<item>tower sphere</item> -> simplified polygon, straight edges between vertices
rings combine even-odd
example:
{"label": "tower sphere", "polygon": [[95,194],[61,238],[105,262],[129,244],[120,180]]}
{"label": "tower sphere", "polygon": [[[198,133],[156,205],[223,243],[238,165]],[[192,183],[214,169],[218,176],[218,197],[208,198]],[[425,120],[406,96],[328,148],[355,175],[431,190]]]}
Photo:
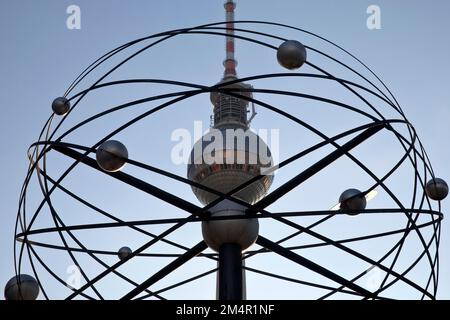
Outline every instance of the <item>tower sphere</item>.
{"label": "tower sphere", "polygon": [[348,189],[343,192],[339,198],[340,205],[340,209],[343,210],[364,210],[366,207],[367,202],[365,196],[361,194],[361,191],[357,189]]}
{"label": "tower sphere", "polygon": [[57,115],[64,115],[69,111],[70,107],[70,101],[64,97],[59,97],[55,99],[52,104],[52,108],[53,112]]}
{"label": "tower sphere", "polygon": [[132,252],[132,251],[129,247],[125,246],[123,247],[121,247],[118,252],[118,256],[120,260],[122,260],[129,256]]}
{"label": "tower sphere", "polygon": [[110,172],[115,172],[120,170],[125,164],[128,157],[128,153],[127,149],[121,142],[114,140],[108,140],[101,144],[98,148],[96,154],[96,159],[99,166],[104,170]]}
{"label": "tower sphere", "polygon": [[279,63],[284,67],[290,70],[299,69],[306,61],[307,57],[307,53],[305,48],[301,42],[294,40],[287,40],[280,45],[277,51],[277,58]]}
{"label": "tower sphere", "polygon": [[[251,246],[257,239],[259,230],[259,224],[257,219],[253,218],[247,219],[234,219],[220,220],[202,221],[202,232],[204,240],[210,248],[218,252],[221,245],[228,243],[238,244],[241,248],[241,250],[244,250]],[[226,199],[213,206],[210,210],[212,217],[239,215],[244,215],[246,208],[243,206],[232,201]]]}
{"label": "tower sphere", "polygon": [[[268,146],[260,137],[253,132],[249,130],[222,127],[219,129],[212,128],[207,134],[197,141],[192,150],[187,171],[187,175],[190,180],[201,184],[212,189],[225,193],[229,192],[242,184],[264,172],[264,169],[271,168],[273,160]],[[266,175],[238,192],[234,196],[248,203],[252,204],[264,197],[271,185],[273,180],[273,175]],[[218,198],[217,195],[196,187],[192,187],[194,193],[198,199],[202,204],[206,205]]]}
{"label": "tower sphere", "polygon": [[39,285],[37,281],[32,276],[24,274],[20,274],[20,275],[12,277],[5,286],[4,292],[4,296],[6,300],[34,300],[38,297],[39,293]]}
{"label": "tower sphere", "polygon": [[429,181],[426,185],[426,192],[429,197],[434,200],[439,201],[443,200],[448,195],[448,191],[449,191],[447,183],[442,179],[438,178],[434,178]]}

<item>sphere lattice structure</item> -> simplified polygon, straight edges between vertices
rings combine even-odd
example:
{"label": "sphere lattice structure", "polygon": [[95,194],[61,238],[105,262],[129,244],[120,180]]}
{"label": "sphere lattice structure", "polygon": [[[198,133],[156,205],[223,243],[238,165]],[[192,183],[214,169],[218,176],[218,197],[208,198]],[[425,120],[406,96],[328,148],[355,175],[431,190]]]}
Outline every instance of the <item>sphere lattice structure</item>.
{"label": "sphere lattice structure", "polygon": [[[70,104],[58,102],[37,140],[29,149],[30,166],[21,192],[16,227],[15,261],[16,273],[31,273],[39,285],[42,298],[93,299],[148,299],[214,297],[218,253],[209,249],[217,239],[203,239],[199,224],[223,221],[255,221],[245,226],[253,230],[253,239],[242,239],[242,246],[253,245],[243,252],[248,298],[320,298],[383,299],[392,298],[435,299],[438,285],[438,249],[442,216],[440,202],[432,199],[426,189],[427,182],[436,178],[426,153],[414,129],[391,92],[369,68],[343,48],[311,32],[277,23],[254,21],[236,21],[233,33],[227,33],[226,22],[164,32],[132,41],[106,53],[82,72],[63,96]],[[210,98],[223,94],[258,106],[258,121],[268,120],[276,128],[281,128],[280,162],[276,164],[276,177],[259,173],[260,166],[246,175],[224,175],[222,185],[203,180],[202,172],[213,166],[189,164],[188,179],[184,178],[186,166],[174,173],[164,168],[162,133],[152,131],[152,126],[139,127],[144,120],[164,121],[163,115],[173,114],[173,130],[183,121],[194,121],[194,109],[185,109],[194,98],[193,105],[203,100],[203,115]],[[262,73],[220,82],[213,86],[169,79],[139,78],[123,79],[123,72],[135,59],[189,38],[217,40],[232,36],[258,58],[242,64],[260,68]],[[105,159],[98,163],[96,158],[102,145],[111,140],[121,141],[120,154],[100,151]],[[101,103],[112,91],[118,100],[118,90],[126,87],[128,95],[120,96],[120,104],[100,110]],[[286,53],[277,51],[290,38],[302,43],[306,52],[295,61],[295,53],[303,50],[298,46]],[[167,51],[169,61],[188,60],[180,50]],[[284,71],[277,61],[277,54],[284,64],[301,66],[301,72]],[[333,209],[328,210],[348,188],[354,191]],[[219,208],[223,201],[232,202],[237,211]],[[142,97],[132,89],[138,86],[148,88],[147,95]],[[441,182],[436,200],[442,200],[447,193]],[[102,161],[115,163],[107,172],[100,167]],[[212,207],[229,213],[212,215]],[[130,130],[143,140],[133,142]],[[378,196],[371,202],[368,198],[376,189]],[[196,204],[191,188],[204,206]],[[147,59],[148,63],[162,64],[160,60]],[[212,224],[206,233],[217,234]],[[202,290],[187,290],[196,284]],[[111,129],[102,123],[108,119]],[[228,174],[236,168],[224,168]],[[177,217],[167,215],[175,210]]]}

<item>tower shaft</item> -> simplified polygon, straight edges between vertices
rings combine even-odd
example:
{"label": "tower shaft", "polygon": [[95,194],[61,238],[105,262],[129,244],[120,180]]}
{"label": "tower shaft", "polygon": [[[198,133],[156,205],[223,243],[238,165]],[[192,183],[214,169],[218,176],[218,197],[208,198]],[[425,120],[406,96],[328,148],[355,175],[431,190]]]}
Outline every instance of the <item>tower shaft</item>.
{"label": "tower shaft", "polygon": [[244,291],[243,272],[242,266],[243,264],[241,247],[239,245],[231,243],[226,243],[221,246],[219,251],[218,276],[218,300],[242,300],[245,295]]}

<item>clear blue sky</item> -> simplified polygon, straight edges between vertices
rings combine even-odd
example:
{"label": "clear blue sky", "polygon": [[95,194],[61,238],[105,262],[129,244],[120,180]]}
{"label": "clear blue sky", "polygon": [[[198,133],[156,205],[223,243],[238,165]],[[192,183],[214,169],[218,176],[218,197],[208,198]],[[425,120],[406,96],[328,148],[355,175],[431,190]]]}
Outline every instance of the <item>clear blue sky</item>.
{"label": "clear blue sky", "polygon": [[[52,100],[63,93],[76,75],[100,55],[130,40],[166,30],[224,20],[223,0],[118,1],[92,0],[65,1],[0,0],[0,105],[2,112],[0,142],[3,152],[0,174],[0,212],[2,219],[0,234],[2,257],[0,261],[0,283],[2,287],[14,273],[12,256],[14,225],[20,188],[27,169],[26,149],[35,139],[51,111],[50,106]],[[338,43],[364,61],[386,82],[402,106],[408,118],[414,125],[430,157],[437,175],[450,182],[450,150],[446,147],[450,134],[449,52],[450,2],[443,0],[422,1],[352,0],[345,1],[243,0],[237,3],[236,19],[275,21],[307,29]],[[109,79],[132,78],[161,78],[195,82],[207,85],[215,83],[221,78],[224,43],[221,37],[191,35],[156,48],[121,69]],[[193,120],[202,120],[207,128],[211,107],[205,95],[181,105],[191,110],[175,114],[167,111],[117,136],[128,146],[132,158],[162,167],[184,176],[186,167],[170,164],[170,134],[174,128],[193,129]],[[84,168],[79,168],[63,184],[124,219],[183,217],[182,213]],[[351,171],[351,163],[343,162],[316,178],[270,209],[275,212],[314,209],[328,209],[334,205],[342,190],[359,183],[361,188],[368,187],[371,181]],[[88,97],[66,127],[92,114],[132,99],[146,96],[169,89],[162,86],[136,86],[120,88]],[[273,52],[268,50],[255,51],[259,47],[237,43],[238,72],[240,76],[283,71],[277,64]],[[249,298],[307,297],[320,295],[319,291],[308,291],[303,287],[248,274]],[[317,141],[288,126],[284,127],[282,120],[259,108],[260,115],[254,121],[254,128],[281,128],[281,159]],[[93,248],[114,250],[124,245],[138,248],[147,238],[132,232],[115,230],[101,235],[79,232],[80,236]],[[135,108],[101,121],[69,136],[67,141],[91,146],[110,130],[143,110]],[[318,230],[329,235],[358,235],[400,227],[399,221],[393,221],[387,216],[373,225],[353,219],[337,222]],[[361,120],[335,112],[329,113],[300,109],[297,115],[320,126],[328,135]],[[254,267],[288,276],[331,283],[281,259],[268,255],[248,262]],[[68,199],[62,193],[55,193],[55,203],[67,225],[104,221]],[[439,298],[450,299],[450,273],[449,220],[445,219],[442,226]],[[352,262],[334,251],[328,249],[323,251],[306,251],[301,253],[349,277],[361,270],[353,267]],[[399,145],[392,143],[365,149],[361,157],[376,168],[382,168],[399,157]],[[203,280],[168,294],[168,298],[214,298],[215,276],[209,276]],[[139,283],[170,260],[141,258],[121,269]],[[126,168],[127,172],[136,174],[193,202],[197,201],[188,188],[132,168]],[[213,267],[213,263],[200,259],[163,281],[159,288]],[[39,252],[58,274],[65,278],[69,261],[66,254],[38,248]],[[317,94],[324,93],[335,98],[349,98],[335,87],[324,87],[318,82],[300,82],[304,91]],[[200,241],[199,225],[195,225],[181,230],[169,238],[190,245]],[[81,7],[81,30],[67,30],[66,25],[66,8],[73,3]],[[366,27],[367,7],[372,4],[380,5],[382,30],[370,30]],[[115,298],[131,287],[111,276],[99,287]],[[275,241],[292,230],[277,224],[270,225],[263,222],[260,231]],[[390,242],[384,240],[352,247],[379,256]],[[404,199],[408,199],[410,180],[402,181],[402,174],[412,174],[406,167],[392,187]],[[260,28],[324,48],[310,37],[276,28]],[[307,162],[302,162],[279,174],[275,179],[275,187],[306,166]],[[55,155],[48,160],[54,178],[70,162]],[[53,297],[63,297],[68,293],[40,270]],[[90,266],[88,273],[92,277],[102,268],[79,254],[80,262]],[[295,89],[297,84],[267,81],[260,86]],[[268,97],[269,101],[291,110],[294,100]],[[41,200],[36,180],[30,194],[30,206]],[[370,204],[374,207],[385,207],[391,203],[381,194]],[[45,213],[35,226],[43,227],[53,225],[49,215]],[[315,242],[306,236],[287,243],[294,245]],[[153,252],[175,252],[172,248],[160,244]],[[398,296],[409,298],[407,287],[397,289]],[[60,244],[56,236],[38,239]],[[415,241],[404,251],[413,257]],[[444,216],[450,207],[448,201],[443,203]],[[346,171],[352,177],[351,181],[341,179]],[[116,263],[116,257],[105,257],[107,263]],[[163,229],[153,227],[146,229],[157,233]],[[82,88],[95,79],[89,78]],[[301,224],[309,221],[296,219]]]}

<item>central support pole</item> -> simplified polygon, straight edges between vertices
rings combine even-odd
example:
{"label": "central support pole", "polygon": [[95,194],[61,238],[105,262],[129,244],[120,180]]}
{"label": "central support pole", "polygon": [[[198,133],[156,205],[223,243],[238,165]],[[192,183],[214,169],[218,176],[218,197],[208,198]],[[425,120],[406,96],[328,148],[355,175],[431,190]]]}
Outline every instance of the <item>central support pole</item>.
{"label": "central support pole", "polygon": [[219,250],[219,267],[218,282],[219,300],[243,300],[243,284],[242,261],[242,254],[240,245],[231,243],[224,243]]}

